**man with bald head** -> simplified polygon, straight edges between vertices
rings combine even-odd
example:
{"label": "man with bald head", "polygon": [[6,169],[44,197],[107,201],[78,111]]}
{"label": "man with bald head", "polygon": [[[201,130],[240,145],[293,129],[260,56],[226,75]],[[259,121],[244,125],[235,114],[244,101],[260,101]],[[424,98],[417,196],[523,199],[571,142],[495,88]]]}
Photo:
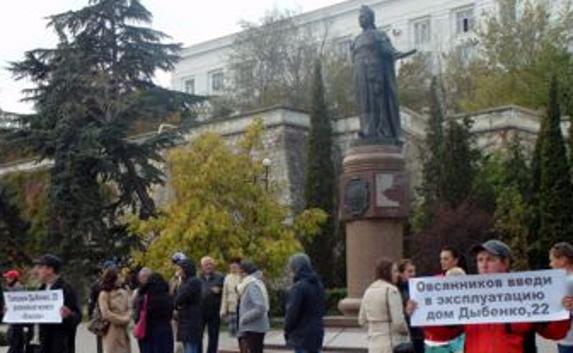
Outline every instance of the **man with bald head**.
{"label": "man with bald head", "polygon": [[207,256],[201,259],[201,272],[200,279],[202,282],[202,304],[203,326],[203,333],[207,327],[208,334],[208,346],[207,353],[217,353],[218,349],[218,343],[220,323],[220,311],[222,294],[222,290],[224,283],[224,275],[216,271],[216,265],[213,258]]}

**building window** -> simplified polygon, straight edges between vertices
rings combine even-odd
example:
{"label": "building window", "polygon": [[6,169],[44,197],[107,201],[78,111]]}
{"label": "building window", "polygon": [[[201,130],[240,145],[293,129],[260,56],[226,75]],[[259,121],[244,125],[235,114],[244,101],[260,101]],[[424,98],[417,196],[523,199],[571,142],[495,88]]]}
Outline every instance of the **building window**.
{"label": "building window", "polygon": [[211,91],[214,92],[219,92],[223,90],[224,86],[224,72],[221,70],[216,70],[218,71],[211,72],[209,76],[210,76],[210,81]]}
{"label": "building window", "polygon": [[431,42],[431,31],[430,18],[420,19],[412,22],[412,26],[414,41],[414,46],[420,46],[428,44]]}
{"label": "building window", "polygon": [[517,20],[517,0],[511,0],[507,5],[507,10],[509,18],[514,21]]}
{"label": "building window", "polygon": [[235,77],[236,85],[240,88],[247,88],[251,87],[254,77],[254,64],[251,62],[247,62],[236,66],[235,73]]}
{"label": "building window", "polygon": [[477,55],[477,51],[475,46],[470,43],[461,44],[458,48],[461,61],[463,65],[467,65],[473,61],[476,57]]}
{"label": "building window", "polygon": [[456,34],[460,35],[474,31],[475,22],[474,13],[474,6],[469,7],[463,8],[455,11],[455,22]]}
{"label": "building window", "polygon": [[184,80],[184,89],[185,93],[191,94],[195,94],[195,79],[193,78],[189,78]]}
{"label": "building window", "polygon": [[515,21],[517,18],[517,0],[512,0],[505,3],[501,3],[500,5],[501,15],[502,17],[505,16],[510,20]]}

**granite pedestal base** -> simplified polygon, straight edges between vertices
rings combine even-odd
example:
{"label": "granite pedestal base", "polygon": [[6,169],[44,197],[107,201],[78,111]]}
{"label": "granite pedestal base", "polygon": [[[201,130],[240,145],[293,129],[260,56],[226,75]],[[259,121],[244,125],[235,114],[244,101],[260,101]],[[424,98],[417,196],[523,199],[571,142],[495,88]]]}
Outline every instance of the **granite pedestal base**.
{"label": "granite pedestal base", "polygon": [[403,255],[403,225],[409,211],[408,196],[408,177],[405,167],[405,162],[401,147],[392,145],[360,145],[350,149],[343,162],[343,173],[341,179],[341,214],[346,226],[347,264],[347,279],[348,297],[339,303],[339,308],[346,316],[355,318],[358,314],[362,297],[365,290],[374,279],[376,262],[383,257],[398,261]]}

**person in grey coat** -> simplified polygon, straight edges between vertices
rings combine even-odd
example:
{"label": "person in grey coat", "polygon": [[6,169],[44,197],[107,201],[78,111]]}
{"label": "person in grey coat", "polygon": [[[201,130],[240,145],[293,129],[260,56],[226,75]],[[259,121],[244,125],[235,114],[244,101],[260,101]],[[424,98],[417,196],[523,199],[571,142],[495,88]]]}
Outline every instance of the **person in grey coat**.
{"label": "person in grey coat", "polygon": [[265,285],[262,279],[262,273],[251,261],[244,261],[241,263],[242,277],[243,277],[238,287],[239,298],[238,321],[238,334],[241,353],[263,353],[263,348],[265,334],[270,330],[269,313],[270,307],[268,293]]}

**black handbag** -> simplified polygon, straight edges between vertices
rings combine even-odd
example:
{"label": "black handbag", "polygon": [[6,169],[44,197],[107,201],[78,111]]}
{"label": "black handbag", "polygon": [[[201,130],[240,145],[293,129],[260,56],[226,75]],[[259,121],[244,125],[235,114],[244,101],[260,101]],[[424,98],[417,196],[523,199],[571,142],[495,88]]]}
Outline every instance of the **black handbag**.
{"label": "black handbag", "polygon": [[392,318],[389,301],[389,289],[387,289],[386,294],[386,301],[388,316],[390,317],[390,321],[388,322],[389,328],[389,336],[392,349],[393,349],[393,353],[415,353],[415,349],[413,343],[411,342],[403,342],[396,345],[394,345],[392,341],[392,337],[391,326]]}

